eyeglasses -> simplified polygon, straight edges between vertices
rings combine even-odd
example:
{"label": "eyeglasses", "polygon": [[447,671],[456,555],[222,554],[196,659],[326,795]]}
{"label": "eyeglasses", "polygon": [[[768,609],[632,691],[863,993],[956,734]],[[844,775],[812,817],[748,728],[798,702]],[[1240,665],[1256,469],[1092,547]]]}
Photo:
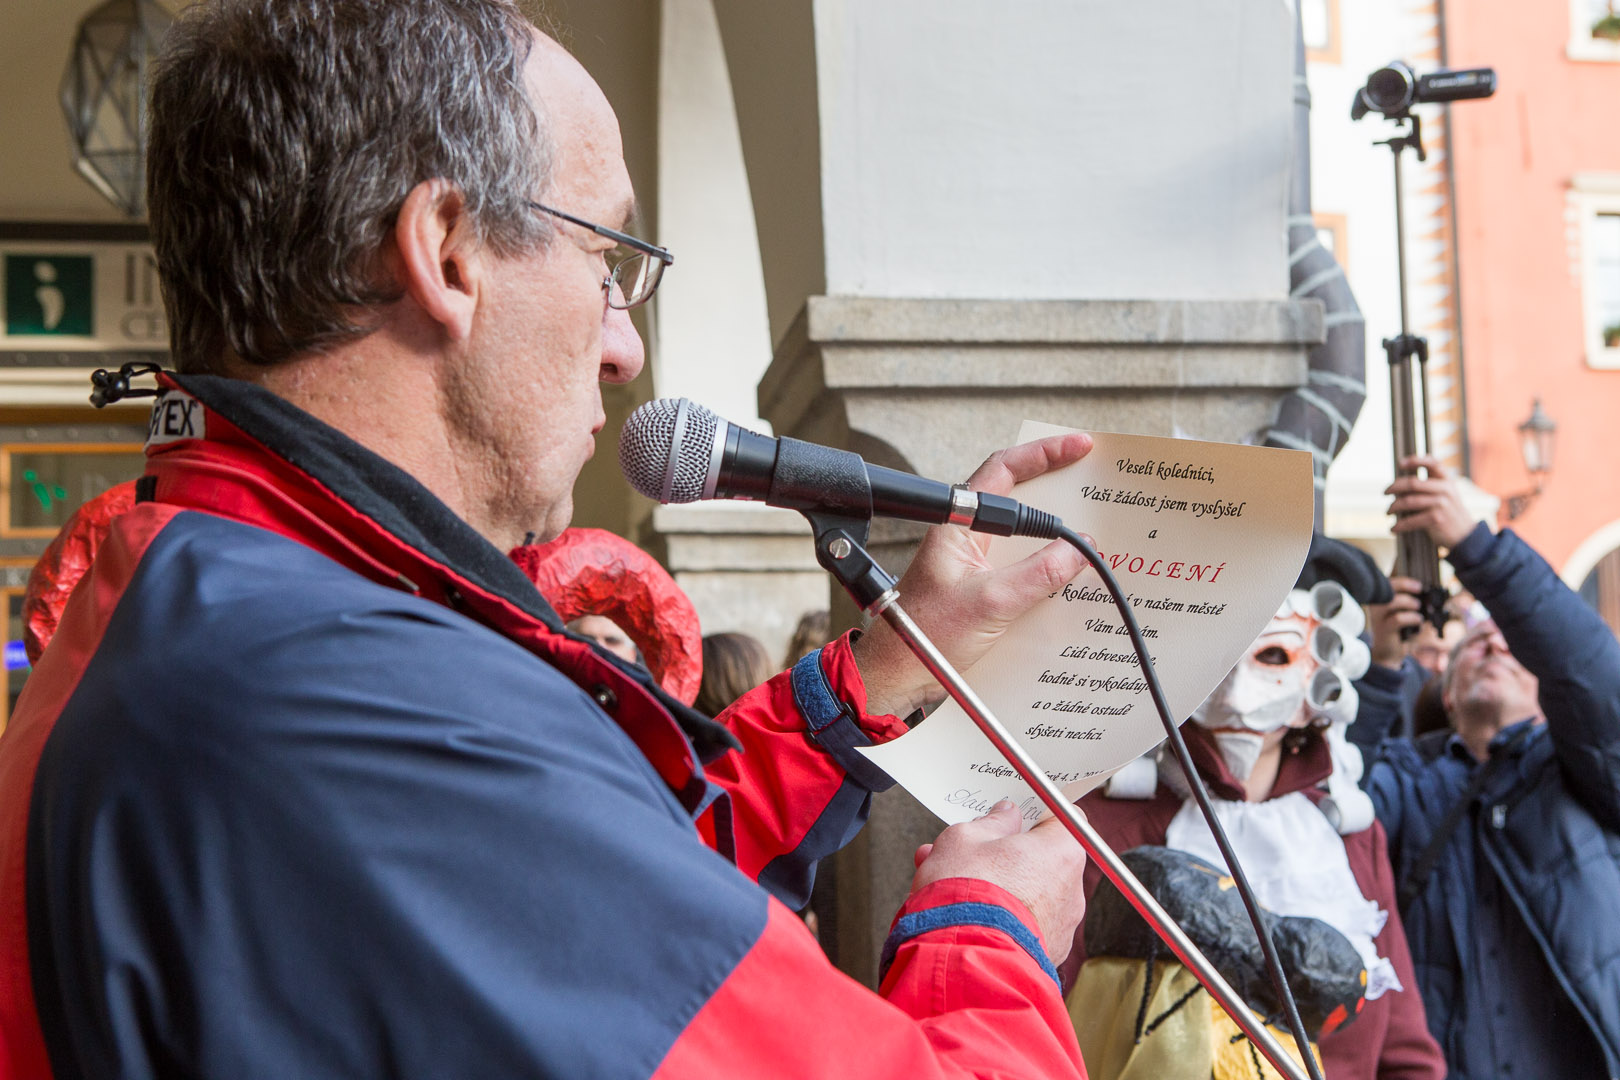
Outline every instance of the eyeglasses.
{"label": "eyeglasses", "polygon": [[609,253],[610,265],[609,275],[602,282],[609,307],[624,310],[636,307],[650,299],[661,281],[665,268],[673,263],[673,256],[669,251],[626,234],[591,222],[533,201],[528,202],[532,208],[589,230],[631,250],[618,258],[619,253]]}

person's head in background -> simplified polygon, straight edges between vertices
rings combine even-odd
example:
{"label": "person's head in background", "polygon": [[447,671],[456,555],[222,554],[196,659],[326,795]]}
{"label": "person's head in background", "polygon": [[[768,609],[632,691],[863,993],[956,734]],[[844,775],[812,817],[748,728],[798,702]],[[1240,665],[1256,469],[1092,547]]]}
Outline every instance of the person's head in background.
{"label": "person's head in background", "polygon": [[631,663],[638,664],[642,663],[641,655],[635,643],[617,623],[604,616],[589,614],[578,617],[566,624],[568,629],[595,642],[610,652]]}
{"label": "person's head in background", "polygon": [[1471,749],[1477,742],[1476,756],[1483,760],[1484,743],[1504,726],[1529,718],[1540,719],[1539,682],[1512,654],[1501,632],[1491,620],[1470,627],[1452,651],[1447,669],[1441,679],[1442,700],[1453,725],[1466,740],[1472,736]]}
{"label": "person's head in background", "polygon": [[1449,731],[1451,727],[1442,696],[1442,676],[1436,675],[1429,678],[1421,688],[1413,705],[1413,724],[1412,733],[1414,737],[1437,731]]}
{"label": "person's head in background", "polygon": [[719,633],[703,637],[702,647],[703,671],[700,687],[694,707],[708,716],[716,716],[745,693],[769,679],[775,673],[768,653],[763,645],[750,635],[739,633]]}
{"label": "person's head in background", "polygon": [[806,612],[799,620],[791,637],[784,657],[783,668],[791,668],[803,657],[826,643],[829,639],[830,615],[826,609]]}

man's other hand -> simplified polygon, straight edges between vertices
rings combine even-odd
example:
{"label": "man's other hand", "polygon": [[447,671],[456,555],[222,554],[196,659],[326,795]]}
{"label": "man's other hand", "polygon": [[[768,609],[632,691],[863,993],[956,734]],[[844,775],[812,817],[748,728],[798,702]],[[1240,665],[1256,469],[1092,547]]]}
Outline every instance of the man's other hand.
{"label": "man's other hand", "polygon": [[[1477,521],[1466,509],[1457,480],[1439,459],[1429,456],[1413,456],[1400,461],[1401,474],[1384,492],[1394,497],[1388,511],[1398,517],[1391,530],[1396,534],[1424,530],[1437,545],[1449,549],[1461,542],[1476,527]],[[1416,475],[1419,468],[1426,470],[1427,476]]]}
{"label": "man's other hand", "polygon": [[946,828],[933,844],[922,845],[915,854],[917,867],[912,884],[913,894],[932,882],[953,878],[975,878],[995,884],[1021,901],[1034,915],[1049,958],[1060,965],[1072,948],[1074,936],[1085,910],[1083,879],[1086,857],[1080,845],[1057,819],[1049,819],[1024,833],[1021,814],[1009,800],[1002,800],[985,817]]}
{"label": "man's other hand", "polygon": [[1373,662],[1387,668],[1400,669],[1407,654],[1406,642],[1402,637],[1402,630],[1419,627],[1424,622],[1418,597],[1422,591],[1422,584],[1414,579],[1397,576],[1389,580],[1395,594],[1389,603],[1380,605],[1367,604],[1366,611],[1369,631],[1372,639],[1371,656]]}
{"label": "man's other hand", "polygon": [[[941,525],[930,530],[899,584],[902,605],[955,668],[961,671],[976,662],[1017,618],[1077,576],[1086,565],[1079,553],[1060,539],[1007,568],[993,569],[984,557],[990,537],[958,527]],[[943,694],[939,686],[886,624],[878,621],[856,644],[853,652],[867,689],[869,713],[905,716],[914,709],[939,702]],[[1018,483],[1076,462],[1092,449],[1089,435],[1070,434],[1023,444],[994,453],[968,479],[971,490],[1005,495]]]}

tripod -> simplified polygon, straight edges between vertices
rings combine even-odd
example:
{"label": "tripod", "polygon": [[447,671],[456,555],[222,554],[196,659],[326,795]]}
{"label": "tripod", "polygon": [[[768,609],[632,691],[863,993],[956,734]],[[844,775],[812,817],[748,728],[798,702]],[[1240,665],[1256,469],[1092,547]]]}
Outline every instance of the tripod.
{"label": "tripod", "polygon": [[[1374,144],[1391,148],[1394,170],[1396,232],[1401,334],[1382,341],[1390,368],[1394,460],[1398,475],[1403,460],[1421,452],[1433,454],[1433,445],[1428,390],[1428,339],[1410,333],[1407,284],[1402,155],[1408,149],[1414,151],[1419,162],[1426,161],[1419,117],[1409,112],[1389,118],[1410,125],[1408,130]],[[1418,596],[1422,617],[1440,631],[1449,617],[1446,604],[1449,597],[1440,580],[1439,553],[1428,533],[1417,530],[1397,535],[1397,553],[1393,572],[1418,580],[1422,588]],[[1417,445],[1419,409],[1422,423],[1422,446]],[[1416,626],[1402,629],[1403,638],[1416,633]]]}

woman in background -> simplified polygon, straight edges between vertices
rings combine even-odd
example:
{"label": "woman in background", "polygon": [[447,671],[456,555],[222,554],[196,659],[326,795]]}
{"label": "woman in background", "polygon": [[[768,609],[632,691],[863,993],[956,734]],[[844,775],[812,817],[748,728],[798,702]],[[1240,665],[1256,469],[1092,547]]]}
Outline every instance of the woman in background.
{"label": "woman in background", "polygon": [[694,708],[713,718],[745,693],[769,679],[776,671],[764,646],[752,636],[741,633],[718,633],[702,638],[702,676]]}

